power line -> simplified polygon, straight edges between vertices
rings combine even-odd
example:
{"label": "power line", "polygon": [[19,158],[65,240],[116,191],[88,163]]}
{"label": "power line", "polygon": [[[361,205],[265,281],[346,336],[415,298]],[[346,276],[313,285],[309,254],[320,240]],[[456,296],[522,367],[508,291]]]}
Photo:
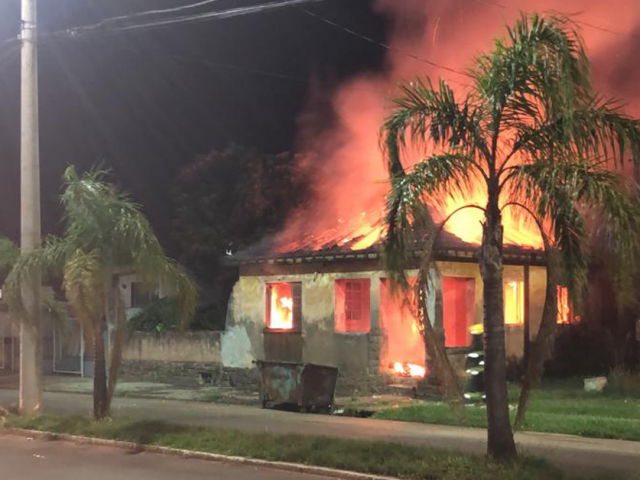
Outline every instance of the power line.
{"label": "power line", "polygon": [[437,63],[425,58],[418,56],[377,40],[355,31],[348,27],[339,24],[318,14],[301,7],[295,7],[299,10],[315,18],[356,37],[387,50],[396,52],[418,61],[425,63],[431,66],[451,72],[460,75],[468,77],[469,75],[463,72],[447,66]]}
{"label": "power line", "polygon": [[170,25],[199,21],[218,19],[224,19],[275,10],[307,3],[317,3],[327,0],[282,0],[284,1],[274,2],[257,5],[190,15],[186,15],[177,17],[137,24],[113,27],[107,27],[111,19],[104,20],[96,24],[80,27],[70,28],[51,33],[49,36],[59,36],[71,38],[93,34],[107,34],[159,27]]}
{"label": "power line", "polygon": [[206,0],[193,4],[185,5],[171,8],[151,10],[124,15],[114,17],[103,20],[92,27],[99,28],[108,24],[121,21],[129,20],[146,16],[162,15],[169,13],[173,13],[196,8],[215,3],[221,0]]}

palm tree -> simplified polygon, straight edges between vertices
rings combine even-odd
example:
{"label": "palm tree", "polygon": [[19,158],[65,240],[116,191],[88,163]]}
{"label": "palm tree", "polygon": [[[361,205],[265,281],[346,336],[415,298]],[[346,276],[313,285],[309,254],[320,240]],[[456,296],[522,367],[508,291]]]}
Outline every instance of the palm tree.
{"label": "palm tree", "polygon": [[[437,230],[426,204],[440,202],[450,196],[468,194],[471,185],[482,186],[486,194],[486,204],[460,207],[483,210],[482,239],[478,255],[484,287],[485,370],[488,424],[488,454],[498,459],[508,459],[516,456],[507,396],[503,301],[503,211],[508,208],[534,217],[544,235],[549,256],[556,254],[574,299],[584,283],[589,252],[586,247],[587,215],[596,211],[608,227],[613,246],[623,265],[636,264],[629,258],[637,255],[637,236],[640,229],[640,212],[636,196],[637,185],[606,169],[612,163],[621,164],[629,155],[636,163],[640,162],[640,122],[624,115],[614,103],[595,94],[590,81],[590,67],[579,32],[567,18],[522,15],[513,28],[507,28],[507,40],[496,40],[492,52],[480,56],[469,73],[471,84],[463,95],[458,95],[441,79],[437,85],[419,80],[401,86],[401,94],[394,102],[394,109],[383,126],[382,133],[391,182],[387,218],[388,233],[385,243],[387,268],[399,278],[410,263],[409,246],[421,224],[428,227],[423,266],[431,256],[430,245],[437,241]],[[406,171],[401,157],[408,153],[408,144],[425,152],[426,158]],[[554,270],[551,280],[558,277]]]}
{"label": "palm tree", "polygon": [[[35,267],[62,276],[64,290],[71,309],[80,322],[85,338],[94,358],[94,417],[100,419],[109,416],[111,400],[114,394],[126,331],[126,319],[123,303],[116,280],[117,271],[135,272],[149,286],[159,283],[176,286],[178,301],[178,313],[180,324],[184,326],[192,316],[197,298],[197,290],[190,278],[171,260],[167,258],[149,223],[138,206],[113,186],[103,181],[104,171],[91,171],[79,176],[71,165],[64,173],[65,188],[61,198],[66,226],[63,236],[48,238],[41,249],[22,256],[7,280],[8,300],[13,309],[23,310],[19,293],[20,279]],[[106,346],[108,326],[112,328],[111,356],[107,376]]]}

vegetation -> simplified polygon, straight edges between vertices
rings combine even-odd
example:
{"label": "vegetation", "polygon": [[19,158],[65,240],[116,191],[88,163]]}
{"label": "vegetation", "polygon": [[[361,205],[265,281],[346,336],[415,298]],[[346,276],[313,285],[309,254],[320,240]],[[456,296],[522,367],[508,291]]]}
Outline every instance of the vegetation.
{"label": "vegetation", "polygon": [[19,256],[19,249],[12,241],[4,237],[0,237],[0,284],[2,284],[13,267]]}
{"label": "vegetation", "polygon": [[[631,388],[633,376],[626,377],[618,376],[616,381],[611,379],[605,393],[584,393],[581,380],[546,381],[544,387],[533,392],[526,421],[520,428],[529,431],[570,434],[588,437],[632,440],[640,442],[640,380],[635,375],[635,391]],[[461,425],[459,421],[444,404],[436,402],[423,402],[412,405],[385,409],[375,414],[375,418],[411,422],[448,425]],[[487,428],[486,410],[484,406],[475,406],[468,409],[466,426],[481,428]],[[521,390],[513,385],[509,390],[509,396],[512,403],[517,402]],[[511,411],[511,420],[515,420],[515,411]],[[627,389],[623,390],[620,386],[627,384]]]}
{"label": "vegetation", "polygon": [[[179,305],[178,299],[174,297],[166,297],[155,300],[146,306],[129,320],[128,324],[131,331],[139,331],[160,333],[170,331],[175,331],[179,330],[180,326],[177,320],[179,313],[178,309]],[[224,322],[225,318],[220,313],[218,308],[213,308],[209,305],[197,307],[194,314],[193,318],[188,326],[190,330],[224,330]]]}
{"label": "vegetation", "polygon": [[608,382],[605,389],[607,393],[619,396],[630,397],[635,398],[637,402],[640,402],[640,372],[635,372],[627,370],[623,368],[616,368],[608,375]]}
{"label": "vegetation", "polygon": [[[151,227],[138,206],[113,186],[103,181],[104,172],[93,171],[78,175],[73,167],[69,167],[64,174],[65,185],[61,200],[64,212],[65,227],[64,236],[48,238],[43,247],[20,257],[6,281],[7,298],[11,308],[24,313],[20,288],[23,278],[35,269],[62,276],[65,294],[74,315],[80,321],[87,345],[92,351],[94,362],[94,416],[99,419],[108,416],[117,381],[121,355],[127,329],[124,307],[117,283],[117,273],[123,271],[136,273],[148,285],[160,282],[175,286],[179,303],[177,321],[185,325],[193,314],[197,297],[196,286],[171,259],[167,258]],[[111,327],[109,372],[107,376],[106,343],[107,326]]]}
{"label": "vegetation", "polygon": [[[388,201],[386,253],[387,268],[401,284],[408,288],[404,273],[412,262],[411,247],[416,231],[427,230],[427,237],[423,240],[417,299],[424,299],[439,229],[429,214],[428,203],[438,204],[452,196],[468,197],[472,185],[483,188],[488,203],[462,206],[483,211],[484,218],[482,242],[478,254],[483,285],[488,439],[488,454],[497,459],[515,458],[516,452],[509,416],[506,375],[503,296],[503,213],[516,211],[529,216],[538,224],[547,252],[549,274],[542,325],[531,352],[519,408],[522,422],[530,388],[540,378],[556,323],[556,281],[567,284],[577,304],[587,276],[589,224],[599,226],[607,240],[611,256],[610,265],[618,271],[637,264],[640,211],[636,184],[607,169],[610,163],[623,163],[629,154],[634,162],[640,163],[640,122],[624,115],[613,102],[597,95],[592,88],[589,63],[578,30],[567,18],[524,16],[509,30],[506,41],[497,40],[491,52],[478,58],[470,72],[470,87],[460,96],[442,79],[436,84],[419,80],[401,86],[401,94],[395,101],[395,108],[382,128],[392,186]],[[406,171],[408,153],[420,148],[427,157]]]}
{"label": "vegetation", "polygon": [[183,169],[176,182],[175,193],[176,214],[173,222],[180,262],[187,267],[205,288],[202,294],[208,296],[204,299],[213,317],[224,319],[229,295],[237,274],[235,268],[225,267],[222,261],[226,255],[253,244],[281,228],[291,212],[299,206],[307,195],[308,181],[292,154],[286,153],[275,155],[260,154],[255,150],[237,146],[231,146],[223,150],[210,152],[197,158]]}
{"label": "vegetation", "polygon": [[178,426],[160,422],[137,422],[120,419],[109,421],[93,421],[78,417],[67,418],[48,416],[43,416],[35,419],[13,418],[9,419],[7,426],[53,432],[120,440],[131,442],[275,461],[289,462],[348,470],[372,474],[392,476],[405,479],[444,480],[549,480],[566,478],[561,472],[541,461],[525,458],[512,463],[502,464],[477,456],[456,454],[391,443],[348,440],[334,438],[291,435],[253,434],[236,431],[197,427]]}

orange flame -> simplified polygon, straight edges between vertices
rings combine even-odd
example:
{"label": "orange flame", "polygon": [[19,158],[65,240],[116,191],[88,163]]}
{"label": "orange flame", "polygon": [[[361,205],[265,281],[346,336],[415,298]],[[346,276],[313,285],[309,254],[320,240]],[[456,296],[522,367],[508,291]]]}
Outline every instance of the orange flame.
{"label": "orange flame", "polygon": [[[322,169],[316,169],[317,162],[306,162],[313,174],[316,196],[299,218],[288,223],[282,244],[288,243],[297,233],[313,233],[317,248],[298,244],[305,250],[317,250],[333,238],[344,239],[339,245],[347,249],[362,250],[375,244],[383,231],[373,218],[360,219],[361,212],[382,212],[389,183],[384,161],[378,147],[380,127],[389,113],[390,102],[386,100],[394,95],[393,85],[402,79],[443,77],[460,97],[467,91],[471,80],[461,75],[417,61],[415,57],[422,57],[460,72],[466,71],[479,52],[489,52],[496,36],[505,37],[505,24],[512,24],[522,12],[560,11],[570,15],[579,9],[577,19],[605,26],[603,30],[582,25],[589,56],[594,59],[594,74],[598,89],[605,94],[624,98],[629,114],[636,115],[640,108],[636,85],[640,70],[631,60],[635,51],[632,38],[627,35],[612,35],[607,26],[619,32],[633,32],[640,21],[640,11],[627,0],[600,2],[596,0],[511,0],[506,8],[497,8],[489,2],[472,2],[461,10],[459,2],[425,2],[421,0],[375,0],[376,9],[391,19],[389,42],[394,48],[388,51],[383,72],[362,74],[345,81],[335,92],[312,91],[311,95],[321,101],[330,98],[335,120],[327,127],[325,122],[317,122],[317,102],[310,102],[310,110],[300,118],[299,144],[301,151],[314,153],[322,161]],[[542,243],[536,226],[514,206],[504,210],[505,243],[540,248]],[[456,214],[450,221],[447,230],[468,243],[480,244],[482,211],[467,209]],[[447,199],[439,212],[443,219],[464,204],[486,205],[486,191],[482,184],[474,181],[475,187],[466,198]],[[403,155],[421,159],[426,152],[409,151]],[[342,219],[340,232],[334,231],[338,219]],[[408,25],[421,25],[425,28],[404,28]],[[293,245],[279,252],[296,250]]]}
{"label": "orange flame", "polygon": [[557,286],[557,324],[568,324],[572,322],[571,315],[571,307],[570,305],[568,287]]}
{"label": "orange flame", "polygon": [[271,329],[288,330],[293,329],[293,302],[291,285],[284,283],[280,284],[273,284],[269,285],[270,290],[269,301],[269,323],[268,327]]}
{"label": "orange flame", "polygon": [[424,378],[426,374],[426,368],[422,366],[414,364],[409,363],[395,362],[393,365],[393,369],[396,374],[403,376],[415,378]]}

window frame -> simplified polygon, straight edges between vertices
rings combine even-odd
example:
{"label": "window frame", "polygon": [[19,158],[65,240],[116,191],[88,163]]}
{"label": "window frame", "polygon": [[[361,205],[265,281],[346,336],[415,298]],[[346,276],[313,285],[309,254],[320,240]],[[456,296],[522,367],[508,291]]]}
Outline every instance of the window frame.
{"label": "window frame", "polygon": [[[503,306],[504,324],[506,328],[513,327],[524,327],[526,315],[525,308],[525,284],[523,280],[515,279],[511,280],[507,280],[503,281]],[[507,285],[516,283],[516,303],[515,307],[518,314],[519,311],[520,321],[518,322],[509,322],[507,319],[507,314],[506,310],[507,306],[506,295]]]}
{"label": "window frame", "polygon": [[[445,346],[447,350],[462,350],[469,349],[472,345],[473,340],[469,328],[476,323],[475,309],[476,305],[475,299],[476,291],[476,278],[450,275],[442,275],[442,326],[445,337]],[[464,285],[464,289],[461,293],[466,296],[465,301],[465,306],[467,310],[465,313],[466,317],[465,322],[465,345],[446,345],[449,340],[447,335],[446,308],[446,300],[447,292],[445,292],[445,287],[446,279],[452,279],[461,285]],[[456,340],[459,332],[453,331]]]}
{"label": "window frame", "polygon": [[[372,328],[371,309],[371,279],[367,278],[343,278],[335,280],[334,289],[335,296],[334,315],[334,332],[339,334],[356,335],[369,334]],[[355,297],[359,297],[358,306],[354,305]],[[352,314],[358,312],[360,318],[354,318]],[[358,289],[352,288],[358,284]],[[353,292],[358,292],[357,295]]]}
{"label": "window frame", "polygon": [[[143,309],[147,307],[156,301],[160,299],[157,287],[149,288],[148,289],[144,287],[144,283],[139,281],[132,281],[129,286],[130,290],[130,304],[132,309]],[[136,300],[140,297],[140,295],[146,296],[146,303],[139,304]]]}
{"label": "window frame", "polygon": [[[270,333],[301,333],[302,327],[302,282],[288,281],[271,281],[265,283],[265,292],[264,297],[265,301],[264,322],[264,331]],[[274,285],[289,285],[291,289],[291,296],[293,304],[292,313],[292,328],[288,329],[282,328],[273,328],[270,326],[271,320],[271,298]]]}

